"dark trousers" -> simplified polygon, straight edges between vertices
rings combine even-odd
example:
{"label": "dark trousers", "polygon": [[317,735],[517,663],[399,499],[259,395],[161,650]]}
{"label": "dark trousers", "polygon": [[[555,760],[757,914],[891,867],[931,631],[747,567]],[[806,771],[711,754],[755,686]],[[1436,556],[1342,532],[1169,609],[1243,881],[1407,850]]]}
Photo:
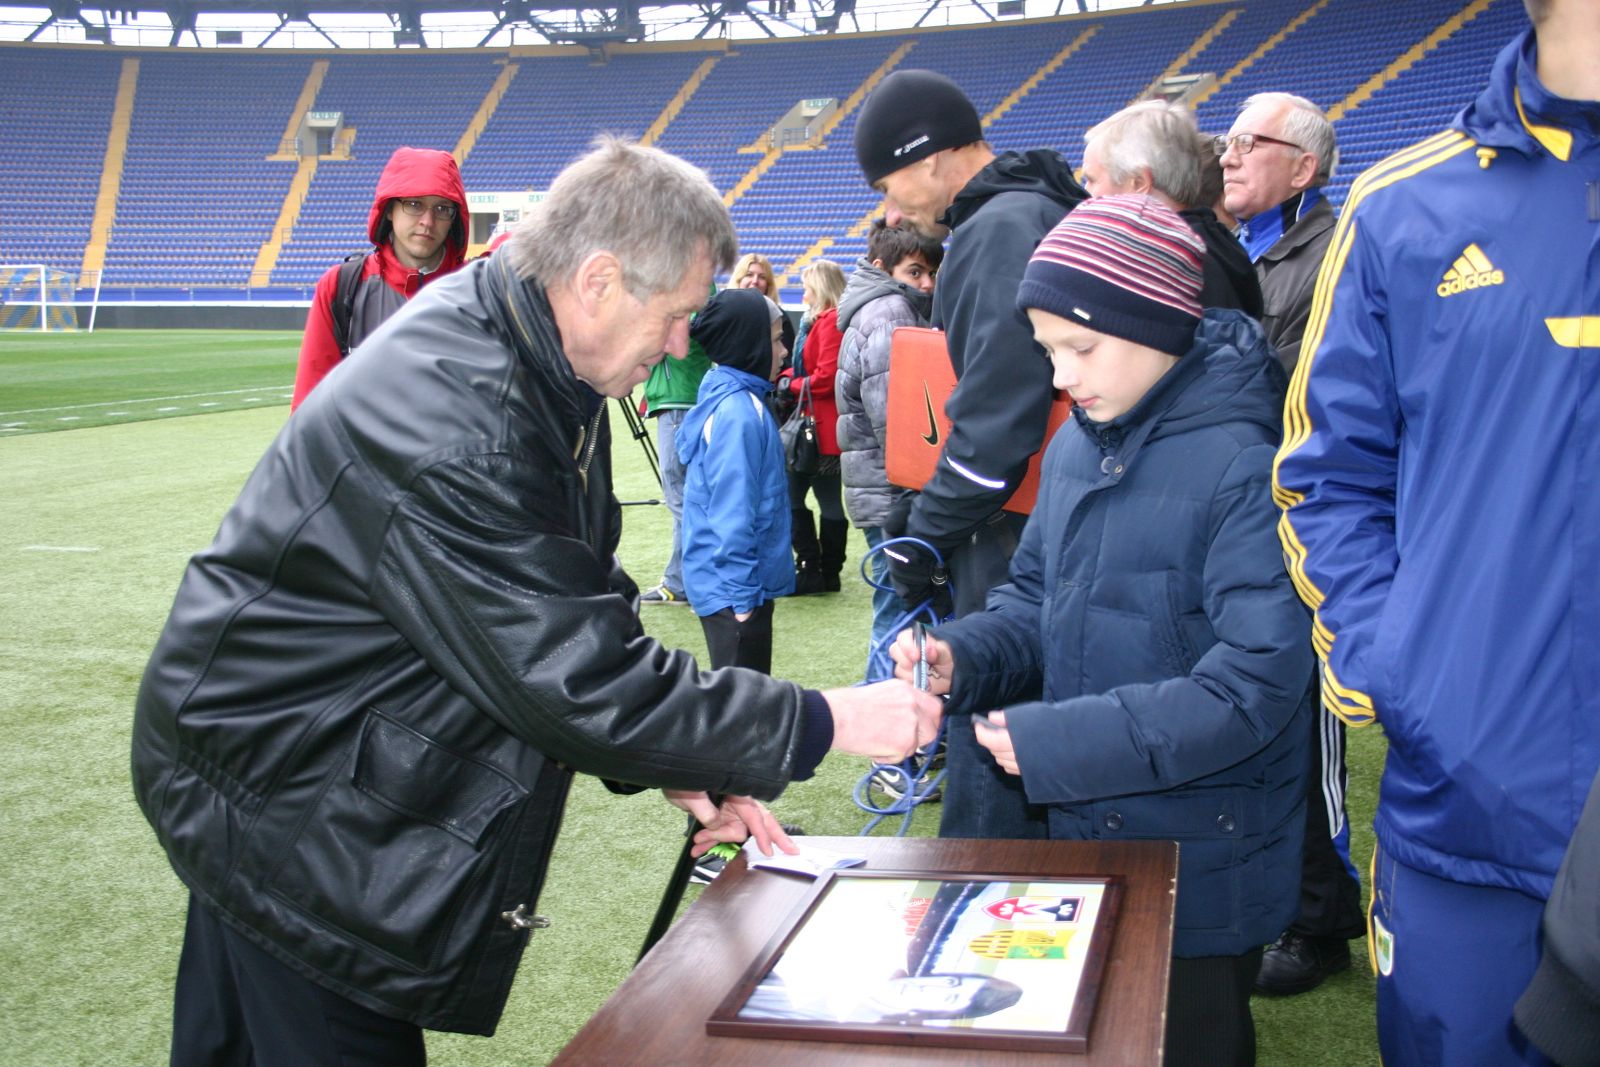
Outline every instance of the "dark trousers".
{"label": "dark trousers", "polygon": [[732,610],[725,608],[711,615],[699,617],[707,644],[712,669],[731,666],[745,667],[771,674],[773,601],[768,601],[759,606],[742,624],[735,616]]}
{"label": "dark trousers", "polygon": [[1263,956],[1261,948],[1240,956],[1173,959],[1169,988],[1164,1063],[1167,1067],[1253,1067],[1256,1061],[1255,1029],[1250,1009],[1250,996]]}
{"label": "dark trousers", "polygon": [[1360,884],[1349,862],[1349,832],[1345,806],[1347,775],[1344,757],[1345,727],[1340,719],[1319,706],[1317,714],[1318,738],[1308,783],[1306,829],[1303,850],[1300,914],[1289,929],[1303,936],[1347,940],[1361,937],[1365,932],[1365,917],[1362,909]]}
{"label": "dark trousers", "polygon": [[310,981],[220,921],[208,908],[191,898],[177,975],[171,1067],[422,1067],[427,1062],[423,1034],[418,1026],[375,1013]]}

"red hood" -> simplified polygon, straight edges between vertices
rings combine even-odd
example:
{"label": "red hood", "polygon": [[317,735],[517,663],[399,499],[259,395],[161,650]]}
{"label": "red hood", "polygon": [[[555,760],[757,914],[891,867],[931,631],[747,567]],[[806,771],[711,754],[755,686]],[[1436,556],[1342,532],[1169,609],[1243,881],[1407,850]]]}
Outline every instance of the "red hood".
{"label": "red hood", "polygon": [[440,269],[450,269],[459,264],[466,250],[470,221],[464,187],[457,164],[450,153],[438,150],[400,147],[393,153],[380,176],[369,217],[368,235],[375,246],[386,244],[389,237],[385,209],[391,199],[431,196],[445,197],[456,203],[459,213],[446,239],[446,255]]}

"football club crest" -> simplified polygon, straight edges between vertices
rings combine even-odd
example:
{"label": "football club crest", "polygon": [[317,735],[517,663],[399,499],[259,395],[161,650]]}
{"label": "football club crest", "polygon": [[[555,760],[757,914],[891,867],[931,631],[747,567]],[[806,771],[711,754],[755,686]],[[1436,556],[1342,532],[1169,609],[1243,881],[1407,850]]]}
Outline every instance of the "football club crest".
{"label": "football club crest", "polygon": [[1021,896],[1002,899],[987,906],[985,910],[989,915],[1002,921],[1025,924],[1077,923],[1082,904],[1082,897],[1045,897]]}
{"label": "football club crest", "polygon": [[1387,977],[1392,973],[1394,961],[1394,939],[1392,934],[1383,924],[1375,912],[1372,917],[1373,941],[1377,968],[1380,975]]}
{"label": "football club crest", "polygon": [[979,956],[991,959],[1065,959],[1075,931],[1023,930],[1004,930],[975,937],[968,944],[970,951]]}

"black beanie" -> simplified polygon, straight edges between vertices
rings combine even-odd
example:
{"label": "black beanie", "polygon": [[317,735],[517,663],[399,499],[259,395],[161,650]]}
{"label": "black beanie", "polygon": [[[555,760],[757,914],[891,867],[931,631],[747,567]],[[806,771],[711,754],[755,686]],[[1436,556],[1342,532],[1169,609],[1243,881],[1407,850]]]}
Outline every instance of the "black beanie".
{"label": "black beanie", "polygon": [[910,69],[893,72],[883,79],[862,105],[853,136],[859,165],[870,186],[889,174],[944,149],[961,147],[984,139],[977,110],[961,89],[946,76],[927,70]]}

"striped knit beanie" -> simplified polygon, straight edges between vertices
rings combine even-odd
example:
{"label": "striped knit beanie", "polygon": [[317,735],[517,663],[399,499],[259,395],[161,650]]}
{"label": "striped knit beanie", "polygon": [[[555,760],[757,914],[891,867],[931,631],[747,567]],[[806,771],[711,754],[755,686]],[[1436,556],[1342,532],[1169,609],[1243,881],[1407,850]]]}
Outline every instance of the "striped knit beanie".
{"label": "striped knit beanie", "polygon": [[1177,213],[1154,198],[1141,195],[1119,195],[1091,199],[1078,205],[1042,240],[1029,262],[1016,298],[1019,309],[1037,308],[1096,330],[1179,357],[1193,346],[1195,329],[1203,312],[1198,298],[1202,287],[1204,245]]}

